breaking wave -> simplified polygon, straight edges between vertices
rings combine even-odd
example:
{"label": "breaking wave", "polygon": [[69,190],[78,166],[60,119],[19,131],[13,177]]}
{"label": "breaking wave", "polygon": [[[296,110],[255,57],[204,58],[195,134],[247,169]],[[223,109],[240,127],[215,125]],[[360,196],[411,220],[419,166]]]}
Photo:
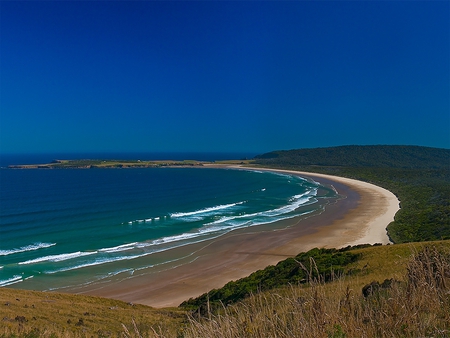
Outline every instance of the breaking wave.
{"label": "breaking wave", "polygon": [[11,278],[4,280],[0,280],[0,287],[2,287],[18,283],[23,281],[22,276],[21,276],[16,275]]}
{"label": "breaking wave", "polygon": [[96,254],[97,252],[98,251],[88,252],[82,252],[78,251],[78,252],[64,254],[52,255],[41,257],[35,259],[29,260],[22,262],[17,263],[21,265],[33,264],[47,261],[50,262],[58,262],[81,257]]}
{"label": "breaking wave", "polygon": [[33,243],[35,244],[28,245],[23,247],[6,250],[0,250],[0,256],[5,256],[24,252],[37,250],[50,247],[56,245],[56,243]]}
{"label": "breaking wave", "polygon": [[[161,191],[166,191],[162,184],[147,185],[145,191],[141,187],[141,179],[146,179],[143,172],[135,171],[136,175],[136,185],[129,189],[128,183],[123,185],[121,190],[113,190],[112,193],[97,192],[97,195],[76,212],[71,209],[69,218],[65,208],[54,220],[51,213],[39,223],[43,230],[52,235],[47,238],[39,237],[27,240],[30,246],[11,242],[10,248],[3,247],[0,251],[0,287],[18,283],[27,287],[32,283],[47,287],[43,281],[47,278],[55,284],[64,284],[62,276],[67,277],[76,276],[77,280],[90,281],[106,276],[112,271],[136,271],[143,267],[161,263],[165,259],[166,254],[150,256],[168,250],[217,238],[231,231],[275,222],[322,210],[323,203],[318,203],[323,196],[318,183],[291,175],[272,173],[278,177],[267,178],[264,171],[252,171],[259,177],[234,185],[225,180],[217,184],[218,190],[213,189],[218,176],[211,176],[214,184],[202,186],[200,179],[195,187],[201,187],[192,195],[196,198],[186,203],[187,194],[177,192],[175,188],[169,193],[166,200],[154,198]],[[115,191],[127,196],[117,205]],[[76,173],[96,174],[96,171],[88,172],[78,171]],[[23,224],[30,223],[35,224],[24,217]],[[56,278],[43,276],[59,274]],[[109,195],[115,196],[109,202]],[[172,258],[172,252],[166,256]],[[25,281],[31,277],[34,281]],[[113,171],[114,176],[120,172]],[[138,259],[147,256],[145,260]]]}
{"label": "breaking wave", "polygon": [[237,202],[239,203],[234,203],[223,205],[219,205],[212,207],[199,210],[190,212],[180,213],[174,213],[170,214],[171,217],[176,218],[177,218],[196,215],[210,213],[215,211],[222,210],[234,207],[238,205],[244,204],[246,202]]}

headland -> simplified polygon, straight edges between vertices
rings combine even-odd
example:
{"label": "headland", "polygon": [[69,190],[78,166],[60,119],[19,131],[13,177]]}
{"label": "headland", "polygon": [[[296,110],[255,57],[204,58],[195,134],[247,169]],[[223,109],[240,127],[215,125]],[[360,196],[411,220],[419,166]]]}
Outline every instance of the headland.
{"label": "headland", "polygon": [[197,166],[201,166],[206,162],[191,160],[178,161],[170,160],[147,161],[145,160],[113,160],[91,159],[82,159],[78,160],[55,160],[50,163],[36,164],[10,165],[7,167],[10,169],[84,169],[107,168],[117,169],[124,168],[142,168],[165,167],[174,167],[185,166],[190,167]]}

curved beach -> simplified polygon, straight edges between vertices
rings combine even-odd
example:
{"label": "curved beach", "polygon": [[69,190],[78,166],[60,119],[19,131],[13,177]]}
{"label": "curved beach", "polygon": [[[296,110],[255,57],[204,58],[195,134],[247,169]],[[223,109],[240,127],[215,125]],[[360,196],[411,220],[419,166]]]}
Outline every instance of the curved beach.
{"label": "curved beach", "polygon": [[315,247],[340,247],[359,244],[390,243],[385,228],[392,221],[399,208],[399,201],[390,191],[365,182],[334,176],[294,171],[269,169],[232,167],[238,169],[246,169],[269,170],[297,175],[314,180],[324,185],[332,186],[343,197],[332,204],[326,206],[325,211],[320,214],[308,218],[289,220],[285,227],[280,227],[276,230],[264,225],[252,228],[237,230],[211,241],[194,244],[188,248],[182,247],[173,250],[186,251],[186,257],[172,266],[168,266],[161,270],[152,270],[147,273],[124,280],[118,281],[111,280],[107,282],[81,289],[74,289],[70,291],[111,298],[158,307],[168,307],[177,306],[183,301],[204,293],[212,289],[221,287],[229,281],[244,277],[255,271],[274,264],[279,261]]}

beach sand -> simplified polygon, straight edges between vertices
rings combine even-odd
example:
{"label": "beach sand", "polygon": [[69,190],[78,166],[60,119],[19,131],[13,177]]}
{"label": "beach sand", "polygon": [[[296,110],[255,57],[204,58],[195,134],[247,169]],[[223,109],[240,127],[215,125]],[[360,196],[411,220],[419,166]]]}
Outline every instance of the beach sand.
{"label": "beach sand", "polygon": [[[394,218],[395,213],[399,210],[399,201],[391,192],[371,184],[355,180],[333,176],[294,171],[274,170],[281,172],[296,174],[334,188],[343,198],[327,206],[323,213],[304,219],[290,220],[289,226],[276,230],[269,226],[265,225],[234,231],[216,239],[176,249],[182,255],[182,250],[186,250],[186,257],[175,264],[165,266],[161,269],[153,269],[128,279],[119,281],[111,280],[105,283],[71,291],[75,293],[81,293],[117,299],[134,303],[138,303],[160,308],[177,306],[183,301],[200,295],[215,288],[219,288],[230,281],[244,277],[255,271],[316,247],[336,248],[359,244],[389,243],[385,228]],[[253,168],[261,171],[267,169]]]}

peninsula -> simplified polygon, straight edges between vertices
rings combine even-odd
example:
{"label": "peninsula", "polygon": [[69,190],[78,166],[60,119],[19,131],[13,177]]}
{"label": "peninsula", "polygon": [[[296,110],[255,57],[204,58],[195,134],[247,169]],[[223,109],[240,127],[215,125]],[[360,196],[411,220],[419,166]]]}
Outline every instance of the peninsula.
{"label": "peninsula", "polygon": [[116,160],[94,159],[80,159],[78,160],[55,160],[50,163],[42,164],[9,165],[8,168],[13,169],[81,169],[104,168],[145,168],[156,167],[179,166],[203,166],[206,162],[191,160],[176,161],[172,160],[144,161],[146,160]]}

